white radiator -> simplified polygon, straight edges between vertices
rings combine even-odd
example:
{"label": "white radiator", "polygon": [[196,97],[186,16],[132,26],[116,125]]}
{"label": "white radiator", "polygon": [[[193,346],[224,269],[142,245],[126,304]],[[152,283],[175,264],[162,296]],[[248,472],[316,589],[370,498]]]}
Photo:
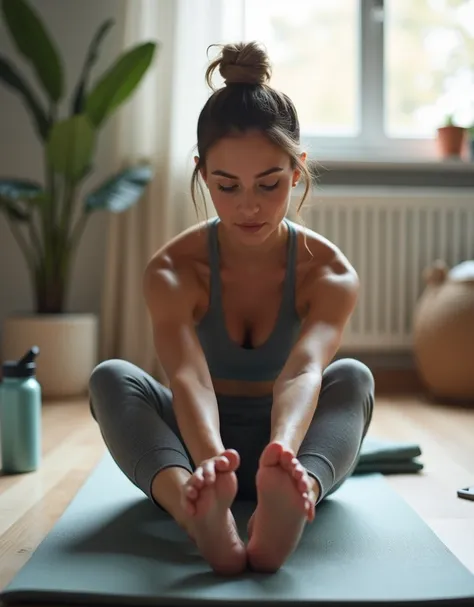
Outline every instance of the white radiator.
{"label": "white radiator", "polygon": [[[334,242],[349,259],[356,269],[361,279],[361,290],[358,305],[347,327],[341,349],[388,351],[409,349],[412,343],[412,324],[414,307],[424,287],[422,275],[423,269],[437,259],[444,259],[450,267],[468,259],[474,259],[474,192],[439,188],[433,190],[400,188],[372,189],[349,188],[339,189],[328,187],[313,193],[312,199],[306,201],[301,213],[305,225]],[[295,218],[293,210],[289,216]]]}

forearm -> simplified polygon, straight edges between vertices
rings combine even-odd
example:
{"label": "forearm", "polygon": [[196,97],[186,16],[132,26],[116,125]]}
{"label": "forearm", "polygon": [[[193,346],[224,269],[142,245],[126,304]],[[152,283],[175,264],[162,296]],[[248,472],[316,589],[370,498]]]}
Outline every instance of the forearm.
{"label": "forearm", "polygon": [[179,429],[186,446],[195,464],[198,465],[204,460],[222,453],[225,449],[220,436],[220,428],[218,408],[214,391],[196,382],[176,381],[170,385],[173,396],[173,407]]}
{"label": "forearm", "polygon": [[322,376],[320,372],[313,371],[304,373],[292,379],[288,379],[276,382],[273,391],[273,401],[271,417],[271,442],[276,441],[280,442],[297,453],[307,432],[316,409],[321,388]]}

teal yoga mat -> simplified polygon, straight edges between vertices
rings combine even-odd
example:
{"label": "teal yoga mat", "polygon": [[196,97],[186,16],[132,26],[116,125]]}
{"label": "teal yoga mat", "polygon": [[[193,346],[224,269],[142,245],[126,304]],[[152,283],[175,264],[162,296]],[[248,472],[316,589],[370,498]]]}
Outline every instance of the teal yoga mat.
{"label": "teal yoga mat", "polygon": [[[277,574],[246,573],[236,578],[222,578],[214,575],[183,532],[130,483],[107,453],[85,483],[62,516],[22,569],[0,595],[5,605],[28,603],[106,605],[253,605],[322,605],[334,607],[340,605],[417,605],[474,605],[474,577],[456,558],[379,473],[353,476],[336,492],[318,506],[315,521],[307,527],[299,547]],[[234,507],[239,526],[243,530],[254,505],[243,501]]]}

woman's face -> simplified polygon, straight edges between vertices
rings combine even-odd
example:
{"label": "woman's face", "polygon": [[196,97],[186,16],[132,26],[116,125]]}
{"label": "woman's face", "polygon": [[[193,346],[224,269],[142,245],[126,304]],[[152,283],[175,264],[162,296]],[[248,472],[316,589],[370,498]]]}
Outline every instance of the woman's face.
{"label": "woman's face", "polygon": [[[300,171],[291,169],[291,161],[289,155],[272,143],[262,133],[251,132],[241,135],[231,136],[221,139],[209,150],[202,175],[207,185],[218,216],[224,225],[239,241],[257,244],[264,241],[272,232],[276,230],[288,211],[291,191],[300,176]],[[307,155],[301,154],[303,162]]]}

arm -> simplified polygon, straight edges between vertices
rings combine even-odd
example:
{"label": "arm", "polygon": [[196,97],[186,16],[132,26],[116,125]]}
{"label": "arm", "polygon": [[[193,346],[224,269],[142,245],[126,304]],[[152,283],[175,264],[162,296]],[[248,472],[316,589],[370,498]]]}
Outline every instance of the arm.
{"label": "arm", "polygon": [[273,396],[271,440],[281,442],[296,453],[299,449],[313,417],[319,397],[323,372],[338,350],[344,329],[356,305],[359,283],[357,275],[347,262],[336,260],[310,281],[310,297],[308,313],[303,323],[301,333],[286,363],[274,385]]}
{"label": "arm", "polygon": [[218,410],[216,398],[206,360],[194,328],[193,314],[197,293],[197,281],[190,270],[178,272],[169,260],[155,260],[150,263],[145,272],[143,285],[146,302],[152,321],[155,348],[161,364],[169,380],[169,386],[173,396],[173,406],[180,432],[196,466],[206,459],[216,456],[224,451],[220,435]]}

